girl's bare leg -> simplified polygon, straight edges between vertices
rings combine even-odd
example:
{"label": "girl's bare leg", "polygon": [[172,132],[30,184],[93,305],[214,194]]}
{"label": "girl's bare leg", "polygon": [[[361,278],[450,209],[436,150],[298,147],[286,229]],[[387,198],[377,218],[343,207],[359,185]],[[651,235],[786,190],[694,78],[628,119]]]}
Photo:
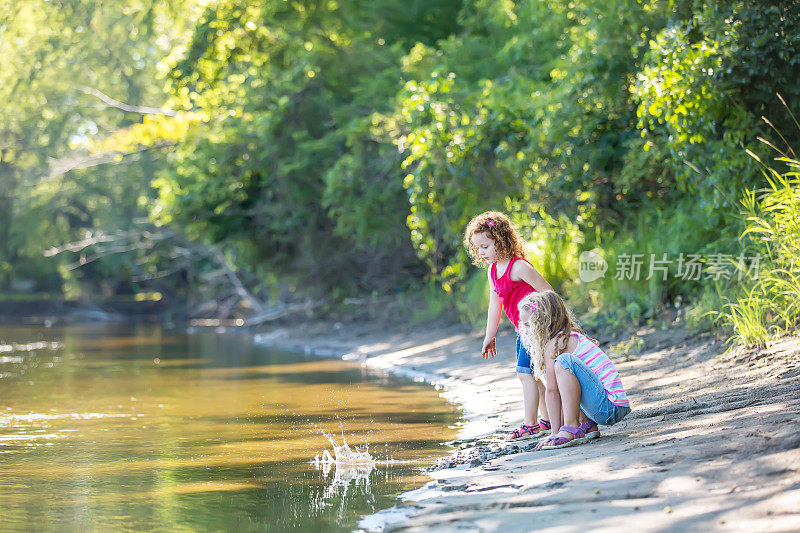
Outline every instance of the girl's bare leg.
{"label": "girl's bare leg", "polygon": [[532,373],[524,373],[518,372],[517,375],[522,385],[523,392],[524,414],[524,424],[529,425],[533,425],[537,423],[536,413],[540,410],[540,405],[544,407],[544,401],[540,401],[539,383],[534,378]]}
{"label": "girl's bare leg", "polygon": [[539,418],[546,420],[549,420],[549,414],[548,416],[545,400],[545,392],[546,388],[544,384],[540,380],[536,380],[536,384],[538,391],[538,410]]}
{"label": "girl's bare leg", "polygon": [[580,384],[577,379],[570,371],[565,369],[559,364],[555,364],[554,367],[558,388],[561,398],[563,414],[563,425],[567,426],[578,427],[581,417],[585,418],[580,408],[581,391]]}

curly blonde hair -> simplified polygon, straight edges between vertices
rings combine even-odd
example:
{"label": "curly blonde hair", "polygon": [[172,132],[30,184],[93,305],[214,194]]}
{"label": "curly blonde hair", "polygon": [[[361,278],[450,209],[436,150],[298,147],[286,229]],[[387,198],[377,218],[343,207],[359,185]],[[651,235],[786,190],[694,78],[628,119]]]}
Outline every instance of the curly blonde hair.
{"label": "curly blonde hair", "polygon": [[[569,338],[571,332],[578,332],[586,335],[577,322],[572,312],[558,294],[553,291],[533,292],[526,296],[519,302],[518,307],[520,313],[519,332],[523,345],[531,357],[531,367],[537,379],[544,380],[544,357],[545,347],[552,338],[559,337],[555,344],[554,354],[560,354],[566,351]],[[596,344],[596,339],[588,338]]]}
{"label": "curly blonde hair", "polygon": [[514,256],[525,258],[525,244],[519,233],[507,216],[502,213],[494,211],[487,211],[473,218],[468,224],[465,230],[464,243],[475,266],[484,267],[488,265],[480,256],[477,249],[471,240],[472,236],[478,233],[485,233],[494,241],[499,259],[510,259]]}

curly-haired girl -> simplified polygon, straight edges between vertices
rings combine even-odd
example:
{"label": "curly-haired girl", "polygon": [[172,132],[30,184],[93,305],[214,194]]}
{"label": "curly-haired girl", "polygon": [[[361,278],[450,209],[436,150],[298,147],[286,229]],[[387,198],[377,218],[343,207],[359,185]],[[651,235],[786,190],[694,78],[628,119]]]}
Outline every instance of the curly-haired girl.
{"label": "curly-haired girl", "polygon": [[[486,331],[482,349],[482,357],[496,356],[496,333],[499,325],[502,309],[518,331],[519,321],[518,303],[525,296],[536,291],[553,290],[550,285],[525,258],[524,242],[508,218],[503,213],[491,211],[482,213],[471,220],[465,230],[464,243],[475,265],[488,268],[490,302],[487,317]],[[550,428],[544,402],[544,384],[532,375],[529,352],[523,346],[518,333],[516,345],[517,356],[516,373],[522,384],[524,405],[524,423],[508,435],[509,439],[531,438],[546,434]],[[536,420],[537,410],[541,416]]]}
{"label": "curly-haired girl", "polygon": [[612,425],[623,419],[630,411],[630,405],[619,375],[612,361],[597,345],[597,341],[588,337],[576,323],[572,314],[564,302],[554,291],[544,291],[528,295],[519,302],[520,334],[523,344],[532,356],[534,376],[545,379],[546,385],[545,402],[554,428],[560,428],[558,432],[537,444],[537,450],[559,448],[582,443],[599,436],[597,424]]}

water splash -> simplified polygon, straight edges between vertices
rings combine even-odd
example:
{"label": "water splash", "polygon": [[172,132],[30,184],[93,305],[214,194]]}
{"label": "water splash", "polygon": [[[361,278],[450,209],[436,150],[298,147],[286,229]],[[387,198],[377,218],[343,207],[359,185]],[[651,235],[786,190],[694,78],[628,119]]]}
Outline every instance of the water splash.
{"label": "water splash", "polygon": [[343,422],[337,415],[342,435],[341,440],[341,444],[337,442],[336,438],[331,435],[307,418],[306,423],[312,426],[330,442],[334,452],[333,457],[326,449],[321,456],[316,454],[313,462],[317,468],[324,467],[326,463],[329,465],[326,470],[330,472],[330,467],[334,465],[338,467],[372,467],[377,463],[370,454],[368,448],[368,444],[365,444],[363,449],[352,449],[347,442],[345,436],[345,430]]}
{"label": "water splash", "polygon": [[376,467],[376,462],[369,452],[367,444],[363,449],[353,449],[348,445],[342,427],[342,442],[338,443],[334,437],[317,427],[320,432],[327,438],[333,448],[334,456],[326,448],[321,454],[314,457],[314,465],[327,478],[333,469],[333,478],[325,489],[322,495],[322,501],[331,500],[338,496],[341,502],[337,513],[340,519],[344,517],[350,489],[358,491],[371,500],[374,499],[370,482],[370,476]]}
{"label": "water splash", "polygon": [[333,455],[326,449],[320,454],[315,455],[311,462],[327,476],[335,465],[339,470],[348,469],[366,469],[371,472],[377,465],[415,464],[420,462],[417,460],[398,460],[391,457],[380,459],[373,457],[369,451],[369,444],[364,444],[362,449],[357,446],[351,448],[347,441],[342,427],[341,443],[337,442],[337,439],[315,424],[308,422],[331,443]]}
{"label": "water splash", "polygon": [[326,478],[334,468],[334,479],[325,492],[329,493],[339,487],[347,488],[351,483],[362,484],[368,488],[369,484],[369,476],[377,465],[377,461],[371,456],[366,445],[364,449],[351,449],[343,435],[341,445],[330,435],[321,430],[322,434],[326,437],[333,447],[334,456],[326,448],[321,455],[315,455],[313,462],[316,468],[321,471]]}
{"label": "water splash", "polygon": [[351,449],[343,435],[341,444],[338,444],[332,436],[322,433],[329,441],[333,447],[336,465],[356,467],[360,467],[375,466],[375,461],[370,454],[366,444],[363,449]]}

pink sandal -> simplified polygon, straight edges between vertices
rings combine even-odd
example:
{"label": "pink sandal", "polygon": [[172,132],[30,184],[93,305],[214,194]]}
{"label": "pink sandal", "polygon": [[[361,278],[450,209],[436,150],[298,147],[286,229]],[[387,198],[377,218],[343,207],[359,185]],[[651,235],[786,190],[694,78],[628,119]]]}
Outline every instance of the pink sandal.
{"label": "pink sandal", "polygon": [[539,419],[538,423],[534,425],[530,425],[522,424],[519,428],[512,431],[507,435],[507,440],[520,440],[539,437],[547,434],[551,430],[549,421],[543,419]]}

